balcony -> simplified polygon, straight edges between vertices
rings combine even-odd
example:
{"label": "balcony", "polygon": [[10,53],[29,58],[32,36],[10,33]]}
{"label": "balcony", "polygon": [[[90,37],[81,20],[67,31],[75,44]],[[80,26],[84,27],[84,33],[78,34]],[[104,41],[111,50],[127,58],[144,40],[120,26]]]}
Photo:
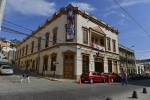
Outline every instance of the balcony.
{"label": "balcony", "polygon": [[91,39],[90,44],[90,46],[96,49],[98,49],[102,51],[105,51],[105,44],[106,40],[105,42],[106,38],[105,40],[106,36],[106,35],[99,26],[95,26],[97,27],[92,27],[91,30],[91,34],[90,39],[91,37],[90,41]]}
{"label": "balcony", "polygon": [[98,45],[94,43],[92,43],[92,47],[101,51],[105,51],[105,47],[103,46]]}

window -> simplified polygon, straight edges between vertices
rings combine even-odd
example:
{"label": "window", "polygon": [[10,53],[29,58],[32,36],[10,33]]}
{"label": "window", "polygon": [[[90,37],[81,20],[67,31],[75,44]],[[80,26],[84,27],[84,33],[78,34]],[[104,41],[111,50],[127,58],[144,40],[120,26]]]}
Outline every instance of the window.
{"label": "window", "polygon": [[108,72],[112,72],[112,61],[110,60],[108,60]]}
{"label": "window", "polygon": [[104,46],[104,39],[100,39],[100,45]]}
{"label": "window", "polygon": [[46,37],[45,44],[45,48],[48,47],[49,41],[49,33],[46,33],[45,36]]}
{"label": "window", "polygon": [[95,38],[95,44],[99,45],[98,44],[98,39]]}
{"label": "window", "polygon": [[56,56],[52,56],[51,61],[51,71],[56,71],[56,65],[53,65],[53,62],[56,62]]}
{"label": "window", "polygon": [[21,48],[20,51],[19,57],[21,57]]}
{"label": "window", "polygon": [[58,27],[55,27],[53,30],[53,45],[57,43],[57,31]]}
{"label": "window", "polygon": [[88,72],[89,72],[89,56],[85,55],[83,55],[83,59],[82,62],[83,66],[82,64],[83,69],[83,73]]}
{"label": "window", "polygon": [[28,45],[26,45],[26,54],[27,56],[28,46]]}
{"label": "window", "polygon": [[116,42],[117,41],[113,40],[113,52],[116,52]]}
{"label": "window", "polygon": [[41,48],[41,37],[39,37],[38,40],[38,52]]}
{"label": "window", "polygon": [[110,39],[109,37],[107,40],[107,46],[108,50],[111,50]]}
{"label": "window", "polygon": [[87,30],[83,30],[83,42],[84,44],[88,44],[88,31]]}
{"label": "window", "polygon": [[22,57],[23,55],[24,57],[24,51],[25,47],[23,47]]}
{"label": "window", "polygon": [[34,45],[34,40],[31,45],[32,45],[31,49],[31,53],[33,53]]}

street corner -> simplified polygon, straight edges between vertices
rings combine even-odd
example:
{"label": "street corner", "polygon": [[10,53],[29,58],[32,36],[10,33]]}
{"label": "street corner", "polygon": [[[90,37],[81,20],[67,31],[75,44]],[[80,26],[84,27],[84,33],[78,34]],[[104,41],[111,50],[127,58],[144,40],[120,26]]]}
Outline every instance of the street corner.
{"label": "street corner", "polygon": [[48,77],[39,75],[37,75],[38,77],[48,80],[52,81],[53,78]]}

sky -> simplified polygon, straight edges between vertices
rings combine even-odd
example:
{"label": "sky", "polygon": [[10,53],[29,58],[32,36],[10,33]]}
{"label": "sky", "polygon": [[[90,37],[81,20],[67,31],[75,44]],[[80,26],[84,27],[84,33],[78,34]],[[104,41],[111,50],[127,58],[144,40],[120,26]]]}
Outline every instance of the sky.
{"label": "sky", "polygon": [[[32,30],[33,30],[37,29],[39,25],[43,24],[46,20],[47,19],[51,17],[54,13],[59,11],[61,7],[65,7],[71,4],[76,7],[78,7],[84,11],[88,11],[90,15],[94,15],[97,19],[101,20],[118,30],[119,30],[118,40],[119,44],[120,44],[134,50],[135,55],[136,59],[150,59],[150,11],[150,0],[7,0],[2,26],[5,27],[13,29],[23,33],[30,34]],[[8,39],[16,39],[21,40],[25,38],[26,36],[24,35],[16,34],[8,32],[1,31],[0,33],[0,37],[4,37]]]}

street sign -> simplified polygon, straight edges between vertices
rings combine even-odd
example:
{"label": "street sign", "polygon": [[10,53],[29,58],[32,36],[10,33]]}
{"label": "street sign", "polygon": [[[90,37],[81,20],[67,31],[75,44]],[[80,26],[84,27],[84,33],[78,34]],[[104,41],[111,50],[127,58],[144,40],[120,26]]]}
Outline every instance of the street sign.
{"label": "street sign", "polygon": [[53,62],[54,65],[59,64],[59,62]]}

